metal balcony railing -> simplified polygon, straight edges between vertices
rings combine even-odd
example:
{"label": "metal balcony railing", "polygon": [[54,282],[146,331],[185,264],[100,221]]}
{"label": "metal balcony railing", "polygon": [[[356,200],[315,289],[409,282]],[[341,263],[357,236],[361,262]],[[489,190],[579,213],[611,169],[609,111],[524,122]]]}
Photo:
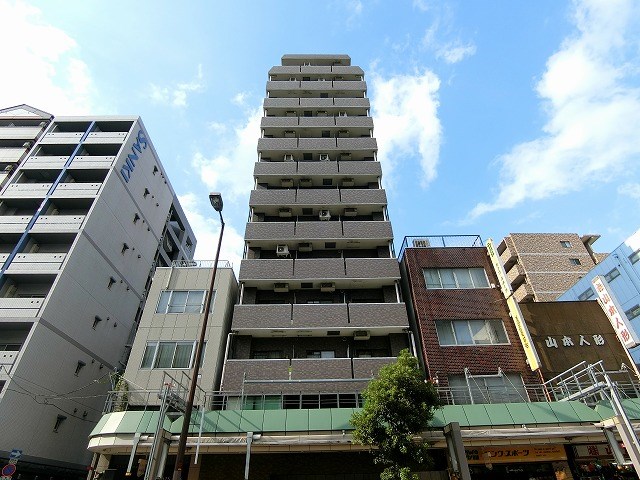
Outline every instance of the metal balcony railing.
{"label": "metal balcony railing", "polygon": [[402,260],[404,252],[407,248],[432,248],[455,247],[484,247],[481,237],[477,235],[428,235],[426,236],[408,236],[404,237],[399,256],[399,260]]}

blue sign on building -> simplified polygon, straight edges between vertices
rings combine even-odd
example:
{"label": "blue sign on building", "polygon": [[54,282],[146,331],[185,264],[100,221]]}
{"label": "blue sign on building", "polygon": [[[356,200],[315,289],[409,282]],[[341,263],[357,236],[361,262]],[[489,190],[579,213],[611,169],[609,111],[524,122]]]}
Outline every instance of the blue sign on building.
{"label": "blue sign on building", "polygon": [[120,174],[126,183],[128,183],[134,170],[140,154],[147,148],[148,142],[143,131],[139,130],[137,134],[135,143],[131,146],[131,153],[128,154],[124,164],[120,170]]}

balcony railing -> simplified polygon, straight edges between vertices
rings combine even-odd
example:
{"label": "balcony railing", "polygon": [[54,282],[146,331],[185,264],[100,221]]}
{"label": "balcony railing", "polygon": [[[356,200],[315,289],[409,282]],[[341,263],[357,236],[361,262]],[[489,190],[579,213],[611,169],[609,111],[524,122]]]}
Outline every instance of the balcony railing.
{"label": "balcony railing", "polygon": [[436,236],[428,235],[426,236],[408,236],[404,238],[400,251],[399,259],[403,259],[404,251],[408,248],[426,248],[461,247],[484,247],[481,237],[477,235],[458,235]]}
{"label": "balcony railing", "polygon": [[[172,260],[172,267],[187,268],[213,268],[215,260]],[[232,268],[232,263],[227,260],[219,260],[216,268]]]}
{"label": "balcony railing", "polygon": [[0,298],[0,317],[37,317],[44,301],[44,298]]}

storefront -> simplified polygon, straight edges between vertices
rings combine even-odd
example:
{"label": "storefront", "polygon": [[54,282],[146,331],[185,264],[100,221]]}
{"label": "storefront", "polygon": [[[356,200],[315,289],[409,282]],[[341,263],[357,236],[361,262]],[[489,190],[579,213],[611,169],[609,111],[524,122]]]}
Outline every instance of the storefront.
{"label": "storefront", "polygon": [[[613,454],[609,445],[605,443],[596,443],[592,444],[576,445],[572,447],[574,456],[573,462],[574,480],[586,480],[633,479],[637,479],[637,476],[632,465],[616,465]],[[624,446],[620,445],[623,452],[624,452]]]}
{"label": "storefront", "polygon": [[509,445],[511,446],[465,448],[470,468],[471,477],[474,480],[570,480],[571,476],[565,450],[563,445]]}

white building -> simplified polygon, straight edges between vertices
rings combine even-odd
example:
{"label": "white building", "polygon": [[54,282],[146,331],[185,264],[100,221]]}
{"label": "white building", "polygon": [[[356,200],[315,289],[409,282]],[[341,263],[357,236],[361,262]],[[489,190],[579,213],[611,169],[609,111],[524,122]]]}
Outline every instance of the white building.
{"label": "white building", "polygon": [[[640,334],[640,229],[615,249],[604,259],[593,268],[577,283],[558,298],[559,301],[583,300],[594,300],[598,298],[591,284],[593,278],[599,275],[604,277],[609,286],[611,291],[620,305],[636,334]],[[635,363],[640,363],[640,347],[636,347],[630,351]]]}
{"label": "white building", "polygon": [[[124,367],[155,267],[171,264],[172,260],[191,259],[196,241],[157,155],[139,116],[120,116],[116,117],[61,117],[53,120],[24,157],[17,160],[11,176],[0,192],[0,317],[0,461],[14,449],[23,450],[17,466],[22,479],[84,477],[91,457],[86,448],[86,438],[101,416],[106,393],[110,388],[110,372]],[[0,131],[12,136],[16,126],[0,122]],[[0,118],[11,116],[11,108],[0,112]]]}

